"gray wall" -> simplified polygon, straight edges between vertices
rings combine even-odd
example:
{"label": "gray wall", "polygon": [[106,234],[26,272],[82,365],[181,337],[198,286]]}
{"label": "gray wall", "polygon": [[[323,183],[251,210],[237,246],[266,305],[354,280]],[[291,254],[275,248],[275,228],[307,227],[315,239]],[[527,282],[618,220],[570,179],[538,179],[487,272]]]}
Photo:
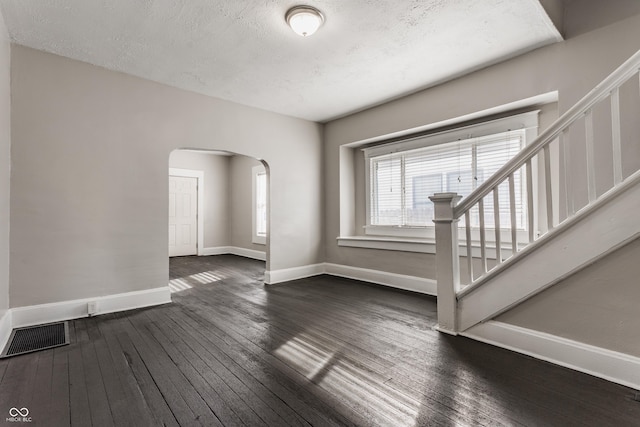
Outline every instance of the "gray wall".
{"label": "gray wall", "polygon": [[253,206],[252,200],[253,190],[253,167],[261,165],[258,160],[244,156],[235,156],[231,158],[229,175],[230,183],[230,204],[229,206],[232,220],[230,224],[230,241],[231,246],[254,250],[263,252],[267,250],[266,245],[256,244],[252,242],[253,227],[252,228],[253,218],[252,214]]}
{"label": "gray wall", "polygon": [[266,268],[278,270],[322,262],[321,147],[322,129],[320,125],[184,91],[61,57],[14,45],[12,49],[12,147],[11,214],[11,307],[15,307],[147,289],[166,285],[168,281],[167,235],[168,213],[168,188],[167,171],[170,152],[178,147],[225,150],[266,160],[270,168],[270,256]]}
{"label": "gray wall", "polygon": [[204,218],[203,222],[204,242],[198,244],[205,248],[224,246],[229,246],[230,242],[229,226],[232,215],[229,210],[229,199],[230,195],[229,184],[229,167],[231,157],[219,155],[177,150],[171,153],[168,167],[186,169],[199,170],[204,172],[204,197],[203,204]]}
{"label": "gray wall", "polygon": [[540,331],[640,357],[640,320],[638,303],[640,296],[640,239],[638,239],[531,299],[498,317],[496,320]]}
{"label": "gray wall", "polygon": [[3,17],[0,12],[0,320],[9,307],[9,248],[10,176],[11,164],[10,153],[11,149],[10,114],[10,44]]}
{"label": "gray wall", "polygon": [[[566,38],[570,38],[616,22],[640,13],[640,3],[636,0],[610,0],[606,1],[598,0],[563,0],[565,5],[563,20],[563,33]],[[544,0],[544,4],[549,0]]]}

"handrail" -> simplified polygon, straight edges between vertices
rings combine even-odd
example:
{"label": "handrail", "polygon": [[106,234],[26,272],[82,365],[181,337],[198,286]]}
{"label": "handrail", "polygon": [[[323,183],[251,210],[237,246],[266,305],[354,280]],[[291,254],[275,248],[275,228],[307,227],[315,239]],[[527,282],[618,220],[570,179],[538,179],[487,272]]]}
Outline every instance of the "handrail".
{"label": "handrail", "polygon": [[493,189],[521,167],[532,157],[558,137],[560,133],[586,113],[596,104],[609,96],[610,92],[617,88],[640,70],[640,51],[638,51],[586,95],[536,138],[532,143],[528,145],[487,180],[480,185],[454,208],[454,218],[458,219],[482,199],[488,195]]}

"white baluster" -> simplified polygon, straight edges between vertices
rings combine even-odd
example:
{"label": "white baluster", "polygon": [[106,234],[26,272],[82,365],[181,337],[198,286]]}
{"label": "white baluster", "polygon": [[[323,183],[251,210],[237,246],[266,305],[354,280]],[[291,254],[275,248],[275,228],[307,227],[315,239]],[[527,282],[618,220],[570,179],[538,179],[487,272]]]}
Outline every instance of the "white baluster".
{"label": "white baluster", "polygon": [[511,238],[512,252],[512,256],[517,253],[517,225],[516,212],[515,191],[514,174],[512,173],[509,177],[509,194],[510,208],[511,230]]}
{"label": "white baluster", "polygon": [[586,152],[587,179],[588,195],[589,204],[593,203],[596,199],[596,186],[594,148],[593,116],[592,110],[589,110],[585,115],[585,130]]}
{"label": "white baluster", "polygon": [[471,236],[471,230],[470,211],[465,211],[465,225],[467,252],[467,263],[469,278],[469,284],[472,284],[474,282],[473,269],[473,252]]}
{"label": "white baluster", "polygon": [[502,261],[501,238],[500,221],[499,200],[498,185],[493,190],[494,219],[495,239],[495,244],[496,260],[499,265]]}
{"label": "white baluster", "polygon": [[528,225],[529,243],[533,243],[535,235],[534,232],[534,217],[533,194],[533,179],[532,162],[530,157],[526,162],[527,200],[527,219]]}
{"label": "white baluster", "polygon": [[570,143],[569,130],[567,127],[560,135],[560,143],[563,149],[564,184],[566,205],[566,213],[567,217],[572,216],[575,212],[573,196],[571,162]]}
{"label": "white baluster", "polygon": [[612,133],[613,164],[614,185],[617,185],[621,183],[623,178],[622,173],[622,159],[621,138],[620,115],[620,102],[619,89],[617,88],[612,91],[611,96]]}
{"label": "white baluster", "polygon": [[484,199],[480,199],[478,203],[479,211],[480,233],[480,241],[481,259],[482,275],[484,275],[487,271],[486,241],[485,226]]}
{"label": "white baluster", "polygon": [[547,223],[547,229],[550,230],[554,228],[553,209],[552,185],[551,178],[551,163],[550,146],[548,143],[544,148],[544,174],[546,203]]}

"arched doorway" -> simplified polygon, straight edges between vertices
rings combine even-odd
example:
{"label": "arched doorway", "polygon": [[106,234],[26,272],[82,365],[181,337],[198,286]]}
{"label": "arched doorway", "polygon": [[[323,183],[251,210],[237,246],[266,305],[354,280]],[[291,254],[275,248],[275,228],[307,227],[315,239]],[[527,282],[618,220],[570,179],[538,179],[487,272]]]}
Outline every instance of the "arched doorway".
{"label": "arched doorway", "polygon": [[266,162],[247,156],[225,151],[178,149],[169,154],[169,256],[202,256],[230,254],[267,262],[269,254],[269,169]]}

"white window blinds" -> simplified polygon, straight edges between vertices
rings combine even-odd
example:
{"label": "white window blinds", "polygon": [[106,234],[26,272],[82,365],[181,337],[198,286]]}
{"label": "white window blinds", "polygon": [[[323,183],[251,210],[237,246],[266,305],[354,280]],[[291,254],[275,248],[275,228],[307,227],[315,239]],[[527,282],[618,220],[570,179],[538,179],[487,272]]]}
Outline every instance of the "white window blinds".
{"label": "white window blinds", "polygon": [[[526,129],[520,129],[426,147],[404,150],[395,149],[393,153],[369,156],[370,210],[369,224],[375,226],[424,227],[432,225],[433,205],[429,198],[433,193],[448,192],[456,192],[464,197],[493,174],[519,151],[525,145]],[[515,176],[516,192],[516,208],[517,228],[523,229],[526,223],[526,211],[524,191],[522,178],[519,171]],[[499,189],[500,212],[500,227],[510,228],[511,219],[509,211],[508,186]],[[494,223],[493,202],[485,204],[485,220],[488,227],[492,227]],[[477,210],[471,214],[472,226],[478,226],[479,218]]]}
{"label": "white window blinds", "polygon": [[266,172],[260,172],[255,175],[256,183],[255,182],[256,198],[255,203],[256,213],[255,217],[256,221],[255,227],[257,236],[266,236],[267,230],[267,179]]}

